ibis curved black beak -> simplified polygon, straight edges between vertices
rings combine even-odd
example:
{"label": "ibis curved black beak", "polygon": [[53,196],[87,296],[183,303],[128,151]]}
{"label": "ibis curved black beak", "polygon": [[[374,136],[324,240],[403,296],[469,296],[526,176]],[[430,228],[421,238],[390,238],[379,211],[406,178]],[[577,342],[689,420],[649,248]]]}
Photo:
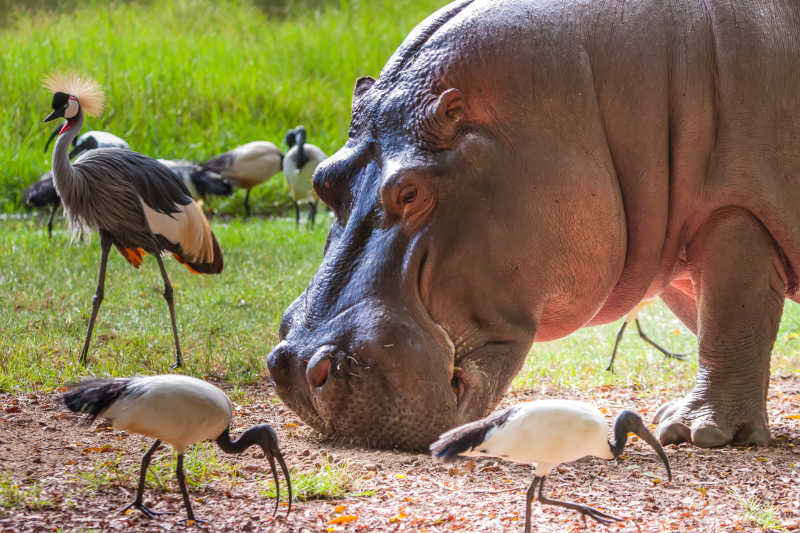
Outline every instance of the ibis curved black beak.
{"label": "ibis curved black beak", "polygon": [[[48,150],[48,148],[53,139],[57,136],[62,126],[59,124],[52,132],[44,148],[44,150],[45,154]],[[49,116],[48,118],[44,120],[46,121],[50,120]]]}
{"label": "ibis curved black beak", "polygon": [[672,481],[672,477],[670,465],[664,449],[656,438],[646,427],[640,415],[630,410],[626,409],[619,413],[614,423],[614,427],[615,443],[609,443],[614,457],[618,457],[621,454],[627,439],[628,433],[634,433],[651,446],[656,452],[665,465],[667,472],[669,481]]}

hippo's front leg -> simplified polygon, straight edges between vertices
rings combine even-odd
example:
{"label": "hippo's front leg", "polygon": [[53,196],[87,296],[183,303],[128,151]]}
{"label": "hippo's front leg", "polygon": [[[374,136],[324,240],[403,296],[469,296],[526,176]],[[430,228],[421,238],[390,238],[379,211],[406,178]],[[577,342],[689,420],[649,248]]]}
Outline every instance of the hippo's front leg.
{"label": "hippo's front leg", "polygon": [[699,366],[695,388],[685,398],[663,406],[656,415],[658,437],[663,444],[688,440],[701,447],[721,446],[731,442],[764,445],[769,441],[766,395],[768,386],[770,353],[777,334],[786,288],[779,255],[775,242],[762,224],[747,211],[737,208],[729,208],[716,211],[699,231],[691,243],[687,254],[698,301]]}

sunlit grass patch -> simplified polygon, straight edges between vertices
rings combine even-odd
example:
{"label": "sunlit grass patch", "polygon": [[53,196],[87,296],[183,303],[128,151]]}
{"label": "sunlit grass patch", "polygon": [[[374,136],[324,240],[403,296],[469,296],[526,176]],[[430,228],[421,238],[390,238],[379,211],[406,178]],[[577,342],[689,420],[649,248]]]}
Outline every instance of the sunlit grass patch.
{"label": "sunlit grass patch", "polygon": [[[292,483],[293,496],[294,500],[303,501],[321,499],[336,499],[348,496],[367,496],[374,493],[370,491],[362,491],[360,485],[360,479],[351,472],[348,463],[331,464],[329,460],[325,459],[317,470],[311,471],[290,471]],[[261,493],[271,498],[275,498],[275,488],[274,481],[266,481],[267,488]],[[280,483],[280,489],[281,499],[285,500],[288,496],[287,488],[285,483]]]}
{"label": "sunlit grass patch", "polygon": [[26,483],[18,482],[12,476],[10,472],[0,472],[0,517],[5,516],[11,513],[16,509],[20,509],[39,510],[54,507],[54,502],[45,496],[42,486],[38,482]]}
{"label": "sunlit grass patch", "polygon": [[743,521],[749,526],[757,527],[763,531],[787,531],[786,526],[777,518],[778,510],[775,506],[755,497],[747,497],[741,494],[736,489],[730,489],[729,492],[734,497],[741,508],[741,516]]}

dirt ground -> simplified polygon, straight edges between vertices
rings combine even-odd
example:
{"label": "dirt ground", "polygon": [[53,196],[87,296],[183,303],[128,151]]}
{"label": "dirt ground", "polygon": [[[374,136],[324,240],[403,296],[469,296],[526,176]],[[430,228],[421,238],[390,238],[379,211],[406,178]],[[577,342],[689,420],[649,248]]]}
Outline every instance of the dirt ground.
{"label": "dirt ground", "polygon": [[[345,463],[364,496],[296,502],[287,519],[283,503],[277,519],[272,517],[274,501],[261,495],[271,471],[261,452],[252,448],[242,456],[230,458],[244,475],[233,484],[229,475],[190,491],[196,515],[209,521],[208,531],[523,531],[524,493],[532,477],[531,467],[488,459],[442,464],[422,454],[345,447],[326,442],[278,401],[267,382],[246,391],[252,402],[235,408],[233,435],[255,423],[269,422],[278,432],[286,461],[293,471],[315,471],[327,459],[332,465]],[[535,531],[762,531],[746,514],[747,502],[762,502],[776,512],[769,529],[800,530],[800,376],[772,378],[768,405],[773,439],[768,448],[730,448],[703,450],[685,444],[666,447],[675,477],[668,484],[663,467],[652,451],[636,439],[619,462],[589,459],[563,465],[547,480],[550,498],[583,502],[627,520],[606,528],[589,520],[585,526],[575,512],[533,503],[532,516]],[[122,468],[136,472],[148,439],[96,425],[87,427],[62,409],[56,392],[16,396],[0,393],[0,473],[7,472],[23,489],[37,482],[53,506],[38,510],[21,507],[0,512],[0,531],[82,531],[105,530],[152,531],[185,529],[183,504],[173,477],[167,491],[148,489],[144,500],[156,510],[175,510],[176,514],[150,521],[137,511],[127,515],[117,512],[133,498],[136,483],[112,484],[88,491],[78,473],[92,470],[100,457],[122,455]],[[592,401],[612,418],[621,408],[633,408],[651,417],[661,402],[677,393],[665,389],[656,397],[641,397],[637,390],[604,388],[587,391],[544,390],[509,394],[502,405],[546,397],[566,397]]]}

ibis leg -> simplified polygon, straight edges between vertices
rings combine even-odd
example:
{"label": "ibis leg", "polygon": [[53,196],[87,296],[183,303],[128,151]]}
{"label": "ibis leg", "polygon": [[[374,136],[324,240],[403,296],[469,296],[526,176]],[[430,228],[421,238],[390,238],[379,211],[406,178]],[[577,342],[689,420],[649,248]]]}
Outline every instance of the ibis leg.
{"label": "ibis leg", "polygon": [[309,217],[310,227],[313,228],[314,226],[317,209],[317,203],[315,202],[309,202]]}
{"label": "ibis leg", "polygon": [[196,525],[202,525],[206,524],[206,521],[197,519],[195,518],[189,497],[188,490],[186,486],[184,471],[183,466],[184,454],[178,454],[177,459],[176,474],[187,512],[187,521]]}
{"label": "ibis leg", "polygon": [[51,207],[51,209],[50,214],[48,220],[47,226],[48,230],[48,238],[52,238],[53,221],[55,213],[60,205],[56,204]]}
{"label": "ibis leg", "polygon": [[295,215],[296,227],[299,227],[300,214],[299,209],[299,205],[295,200],[294,205],[295,211]]}
{"label": "ibis leg", "polygon": [[149,518],[154,518],[160,515],[175,514],[171,512],[160,512],[151,510],[143,504],[143,494],[145,486],[146,473],[153,454],[161,445],[161,440],[156,440],[149,450],[145,454],[142,459],[139,482],[136,495],[135,500],[120,511],[124,512],[133,507],[138,509]]}
{"label": "ibis leg", "polygon": [[163,295],[168,305],[171,321],[175,347],[176,347],[176,360],[173,366],[174,369],[183,366],[180,346],[177,329],[174,306],[173,289],[168,277],[163,261],[160,255],[155,255],[164,281],[164,291]]}
{"label": "ibis leg", "polygon": [[251,213],[249,202],[249,197],[251,189],[247,189],[246,192],[244,201],[244,205],[246,213],[246,217],[249,217]]}
{"label": "ibis leg", "polygon": [[533,498],[534,498],[536,487],[539,482],[542,478],[539,476],[535,476],[528,488],[526,494],[526,505],[525,526],[524,533],[530,533],[531,523],[530,512],[531,514],[531,503]]}
{"label": "ibis leg", "polygon": [[613,348],[610,362],[606,370],[614,373],[613,369],[613,365],[620,341],[628,324],[627,320],[624,320],[622,325],[617,334],[614,346]]}
{"label": "ibis leg", "polygon": [[87,330],[85,342],[80,359],[81,364],[85,366],[87,362],[87,357],[89,345],[95,322],[101,303],[104,297],[104,288],[105,278],[108,256],[111,245],[111,240],[108,235],[101,231],[100,235],[101,255],[101,260],[96,291],[92,300],[92,310]]}
{"label": "ibis leg", "polygon": [[668,358],[673,358],[679,360],[685,360],[688,358],[688,354],[684,354],[672,352],[667,350],[652,340],[642,331],[638,318],[635,321],[639,336],[645,341],[658,350]]}
{"label": "ibis leg", "polygon": [[609,515],[586,505],[549,499],[543,495],[545,476],[541,476],[539,487],[538,499],[539,503],[559,506],[578,511],[584,518],[587,516],[604,525],[615,523],[624,520],[610,515]]}

